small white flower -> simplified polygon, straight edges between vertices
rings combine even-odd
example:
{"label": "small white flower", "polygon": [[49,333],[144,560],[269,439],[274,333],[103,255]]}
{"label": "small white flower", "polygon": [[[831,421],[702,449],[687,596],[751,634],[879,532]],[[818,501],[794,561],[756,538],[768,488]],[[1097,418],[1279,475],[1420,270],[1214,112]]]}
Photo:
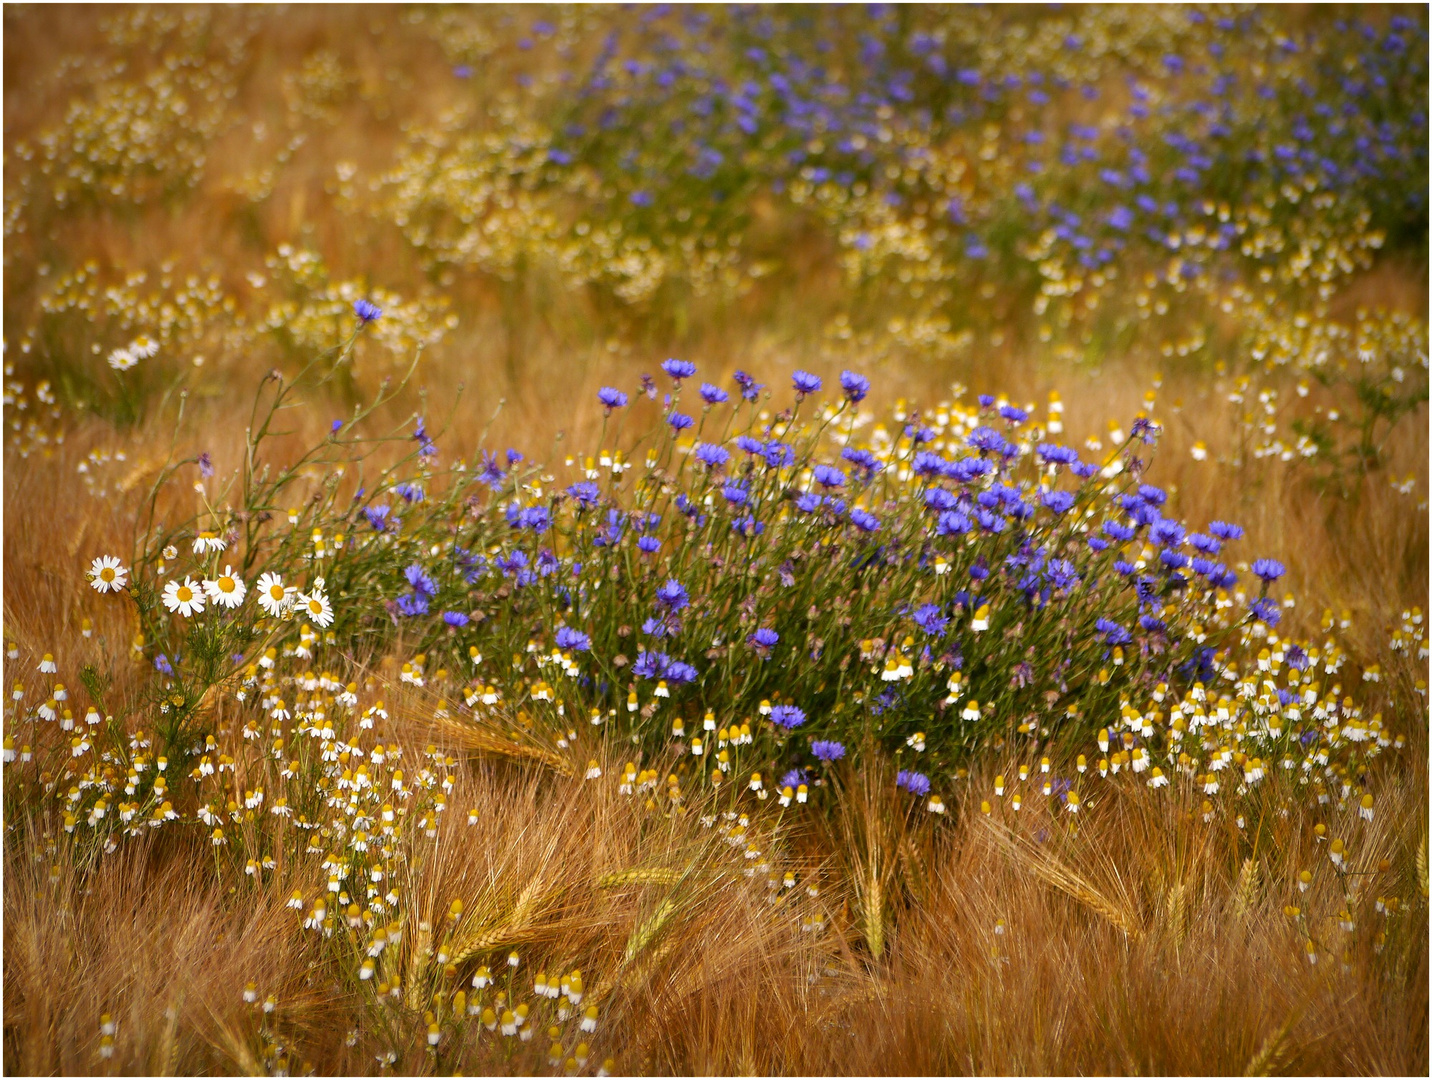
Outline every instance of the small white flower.
{"label": "small white flower", "polygon": [[117,371],[127,371],[136,366],[138,359],[130,349],[119,348],[112,351],[107,359],[110,367]]}
{"label": "small white flower", "polygon": [[258,593],[258,602],[266,613],[275,617],[281,615],[292,601],[297,591],[293,586],[284,586],[279,575],[266,571],[259,579],[256,586]]}
{"label": "small white flower", "polygon": [[157,341],[147,335],[141,335],[128,346],[128,350],[136,359],[148,359],[157,353],[159,346]]}
{"label": "small white flower", "polygon": [[332,605],[324,593],[321,582],[311,593],[298,595],[298,600],[306,616],[310,618],[321,628],[325,628],[333,622],[334,616]]}
{"label": "small white flower", "polygon": [[202,554],[208,552],[222,552],[226,546],[225,540],[213,532],[206,531],[198,534],[193,541],[192,549],[195,554]]}
{"label": "small white flower", "polygon": [[164,587],[163,602],[171,612],[177,611],[186,618],[204,609],[205,601],[200,585],[187,576],[183,582],[171,581]]}
{"label": "small white flower", "polygon": [[226,565],[223,573],[213,580],[204,580],[203,589],[210,600],[232,610],[241,604],[246,593],[246,588],[241,578],[236,575],[230,566]]}
{"label": "small white flower", "polygon": [[128,569],[122,566],[118,557],[107,555],[93,559],[89,574],[91,584],[99,593],[116,592],[126,587]]}

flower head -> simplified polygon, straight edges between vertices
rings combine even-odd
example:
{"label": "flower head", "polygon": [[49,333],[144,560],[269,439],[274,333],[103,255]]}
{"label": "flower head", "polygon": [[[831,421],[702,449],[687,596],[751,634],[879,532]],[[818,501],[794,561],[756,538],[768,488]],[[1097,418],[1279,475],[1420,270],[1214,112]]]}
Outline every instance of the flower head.
{"label": "flower head", "polygon": [[353,307],[355,313],[363,325],[376,321],[381,317],[382,311],[378,306],[366,299],[360,299],[354,302]]}
{"label": "flower head", "polygon": [[239,606],[242,602],[246,593],[246,587],[243,581],[230,566],[226,565],[222,574],[211,580],[206,579],[202,584],[208,599],[231,610]]}
{"label": "flower head", "polygon": [[771,722],[782,728],[791,729],[799,726],[805,722],[807,716],[799,707],[792,705],[778,705],[771,708],[770,717]]}
{"label": "flower head", "polygon": [[931,785],[927,776],[917,771],[902,770],[897,773],[896,782],[898,786],[917,796],[923,796],[929,793]]}
{"label": "flower head", "polygon": [[662,370],[679,384],[682,379],[693,376],[696,372],[696,365],[692,362],[675,359],[668,359],[661,364]]}
{"label": "flower head", "polygon": [[799,397],[818,392],[822,386],[822,380],[817,376],[803,370],[796,370],[792,377],[793,385]]}
{"label": "flower head", "polygon": [[597,396],[608,412],[614,409],[624,407],[628,401],[627,395],[616,388],[610,387],[602,387],[598,392]]}
{"label": "flower head", "polygon": [[840,383],[847,399],[853,403],[858,403],[864,399],[868,393],[870,385],[869,378],[849,370],[843,370],[840,377]]}
{"label": "flower head", "polygon": [[845,756],[845,748],[839,741],[825,740],[815,740],[811,746],[812,754],[818,759],[824,762],[829,762],[841,759]]}
{"label": "flower head", "polygon": [[1284,574],[1286,569],[1282,563],[1273,559],[1261,558],[1253,561],[1250,567],[1251,572],[1265,582],[1270,583],[1276,580]]}
{"label": "flower head", "polygon": [[93,560],[88,576],[92,587],[101,593],[116,592],[124,588],[127,581],[128,569],[122,566],[119,558],[111,555],[105,555]]}
{"label": "flower head", "polygon": [[163,593],[163,603],[170,612],[177,612],[186,618],[204,610],[205,601],[202,589],[199,583],[186,576],[183,582],[171,580],[166,586]]}

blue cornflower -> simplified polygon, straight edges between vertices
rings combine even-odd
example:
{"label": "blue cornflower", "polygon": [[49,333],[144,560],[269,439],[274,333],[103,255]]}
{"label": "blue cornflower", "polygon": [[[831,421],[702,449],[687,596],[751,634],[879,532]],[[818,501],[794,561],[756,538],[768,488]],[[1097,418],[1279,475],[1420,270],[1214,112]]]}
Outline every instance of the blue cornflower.
{"label": "blue cornflower", "polygon": [[551,525],[550,513],[545,507],[537,506],[523,508],[518,515],[518,524],[523,528],[529,529],[534,532],[540,534],[546,531]]}
{"label": "blue cornflower", "polygon": [[809,492],[804,492],[795,497],[795,507],[801,512],[808,514],[813,513],[822,505],[822,496]]}
{"label": "blue cornflower", "polygon": [[199,454],[196,460],[201,476],[206,479],[214,476],[214,470],[210,455],[207,451]]}
{"label": "blue cornflower", "polygon": [[958,499],[954,494],[942,488],[929,488],[925,493],[925,502],[927,507],[937,513],[953,509],[958,505]]}
{"label": "blue cornflower", "polygon": [[817,376],[803,370],[798,370],[793,373],[792,382],[798,396],[803,396],[818,392],[822,386],[822,380]]}
{"label": "blue cornflower", "polygon": [[1252,573],[1267,583],[1275,581],[1285,573],[1285,566],[1275,559],[1261,558],[1253,561],[1250,567]]}
{"label": "blue cornflower", "polygon": [[725,464],[729,461],[729,452],[723,447],[717,444],[702,442],[697,444],[695,451],[695,457],[709,468],[715,468]]}
{"label": "blue cornflower", "polygon": [[1140,615],[1139,622],[1140,627],[1147,632],[1151,633],[1164,630],[1165,628],[1165,623],[1154,616],[1149,614]]}
{"label": "blue cornflower", "polygon": [[877,531],[881,526],[880,520],[873,514],[863,509],[857,507],[850,511],[850,520],[860,531],[868,533]]}
{"label": "blue cornflower", "polygon": [[1107,550],[1109,546],[1108,542],[1102,538],[1097,536],[1090,536],[1087,540],[1088,545],[1094,552],[1101,552]]}
{"label": "blue cornflower", "polygon": [[661,545],[661,541],[656,537],[649,535],[643,535],[638,539],[637,544],[638,549],[644,554],[653,554],[658,551]]}
{"label": "blue cornflower", "polygon": [[364,508],[363,514],[372,528],[380,532],[387,530],[389,517],[391,510],[387,504],[377,504]]}
{"label": "blue cornflower", "polygon": [[839,741],[825,740],[817,740],[812,742],[811,749],[813,756],[822,761],[828,763],[843,758],[845,754],[845,748]]}
{"label": "blue cornflower", "polygon": [[1171,519],[1162,519],[1151,526],[1149,536],[1155,543],[1169,547],[1178,547],[1183,541],[1185,534],[1185,530],[1178,522]]}
{"label": "blue cornflower", "polygon": [[671,377],[679,384],[682,379],[693,376],[696,372],[696,365],[692,362],[675,359],[668,359],[661,364],[662,370]]}
{"label": "blue cornflower", "polygon": [[1167,494],[1161,489],[1153,485],[1143,484],[1138,489],[1138,495],[1145,502],[1154,506],[1163,506],[1167,499]]}
{"label": "blue cornflower", "polygon": [[598,392],[598,397],[608,412],[614,409],[623,407],[629,402],[626,394],[613,387],[602,387]]}
{"label": "blue cornflower", "polygon": [[760,452],[768,468],[777,468],[791,465],[794,461],[794,453],[792,448],[788,445],[775,440],[764,443]]}
{"label": "blue cornflower", "polygon": [[1095,620],[1095,630],[1102,636],[1106,643],[1112,646],[1126,644],[1132,640],[1128,631],[1121,625],[1106,618],[1101,617]]}
{"label": "blue cornflower", "polygon": [[600,498],[600,489],[596,483],[588,481],[581,481],[570,485],[565,492],[582,508],[591,508],[596,506]]}
{"label": "blue cornflower", "polygon": [[741,435],[736,438],[735,443],[737,448],[750,455],[755,455],[761,453],[764,447],[764,443],[748,435]]}
{"label": "blue cornflower", "polygon": [[947,460],[937,453],[922,450],[916,452],[911,467],[914,475],[924,477],[932,477],[945,474],[950,464]]}
{"label": "blue cornflower", "polygon": [[664,678],[673,683],[686,683],[693,682],[697,676],[697,670],[691,665],[682,661],[671,661],[667,666],[663,674]]}
{"label": "blue cornflower", "polygon": [[841,454],[842,458],[865,471],[867,475],[867,479],[874,474],[882,470],[884,466],[869,450],[846,447]]}
{"label": "blue cornflower", "polygon": [[927,776],[919,772],[910,770],[900,770],[897,774],[896,782],[898,786],[917,796],[924,796],[930,791],[931,783]]}
{"label": "blue cornflower", "polygon": [[682,585],[675,579],[670,579],[659,587],[656,594],[656,603],[674,613],[683,610],[689,603],[689,595]]}
{"label": "blue cornflower", "polygon": [[443,619],[446,624],[453,627],[461,627],[467,625],[470,620],[468,615],[464,613],[455,611],[445,611],[443,614]]}
{"label": "blue cornflower", "polygon": [[424,490],[420,485],[409,482],[400,482],[394,486],[393,491],[403,498],[406,503],[413,504],[422,502],[424,498]]}
{"label": "blue cornflower", "polygon": [[1190,545],[1200,552],[1207,555],[1217,555],[1222,548],[1218,540],[1201,533],[1193,533],[1188,538]]}
{"label": "blue cornflower", "polygon": [[1271,627],[1277,625],[1281,618],[1281,611],[1279,605],[1271,599],[1264,597],[1253,601],[1250,605],[1250,610],[1256,619]]}
{"label": "blue cornflower", "polygon": [[670,659],[666,654],[656,651],[640,650],[632,669],[633,674],[640,678],[647,679],[661,678],[671,663]]}
{"label": "blue cornflower", "polygon": [[729,483],[722,486],[722,493],[724,498],[733,505],[742,505],[747,501],[748,493],[746,489],[740,485],[735,483]]}
{"label": "blue cornflower", "polygon": [[787,729],[792,729],[799,726],[805,722],[807,716],[799,707],[792,705],[777,705],[772,708],[770,715],[771,722],[780,727]]}
{"label": "blue cornflower", "polygon": [[788,787],[793,789],[806,782],[806,777],[804,769],[791,769],[784,774],[780,781],[781,788]]}
{"label": "blue cornflower", "polygon": [[589,651],[591,646],[590,637],[586,634],[564,626],[558,628],[555,638],[558,647],[565,650],[580,651]]}
{"label": "blue cornflower", "polygon": [[491,488],[495,489],[503,484],[506,474],[493,453],[489,451],[483,451],[480,466],[476,477]]}
{"label": "blue cornflower", "polygon": [[397,599],[397,606],[399,613],[407,617],[415,617],[426,615],[429,610],[428,598],[420,594],[404,594]]}
{"label": "blue cornflower", "polygon": [[726,402],[729,398],[727,392],[711,383],[703,383],[700,388],[700,395],[707,404],[712,405]]}
{"label": "blue cornflower", "polygon": [[753,402],[757,400],[760,390],[764,388],[764,384],[757,383],[753,377],[741,370],[737,370],[733,375],[733,379],[741,389],[742,396],[745,400]]}
{"label": "blue cornflower", "polygon": [[972,528],[972,523],[966,515],[958,510],[949,510],[941,513],[937,521],[936,532],[938,536],[961,535],[969,532]]}
{"label": "blue cornflower", "polygon": [[870,385],[869,378],[849,370],[845,370],[841,372],[840,381],[846,397],[851,403],[859,403],[867,396]]}
{"label": "blue cornflower", "polygon": [[942,636],[948,624],[948,619],[944,617],[939,606],[934,604],[925,604],[918,608],[912,615],[913,621],[925,632],[934,637]]}
{"label": "blue cornflower", "polygon": [[1022,423],[1028,419],[1028,413],[1024,410],[1011,405],[1005,405],[998,410],[1000,415],[1008,422],[1013,425],[1017,425]]}
{"label": "blue cornflower", "polygon": [[1226,541],[1233,541],[1243,537],[1243,530],[1240,526],[1221,521],[1211,521],[1209,525],[1209,532],[1220,539]]}
{"label": "blue cornflower", "polygon": [[156,670],[165,675],[171,676],[174,674],[174,670],[166,654],[157,654],[154,660],[154,666]]}
{"label": "blue cornflower", "polygon": [[840,470],[826,464],[817,464],[813,470],[813,480],[825,487],[838,487],[845,483],[845,475]]}
{"label": "blue cornflower", "polygon": [[1188,556],[1171,548],[1160,550],[1159,559],[1162,564],[1172,570],[1177,570],[1189,565],[1190,560]]}
{"label": "blue cornflower", "polygon": [[642,624],[642,633],[659,638],[670,636],[677,632],[677,628],[663,618],[649,617]]}
{"label": "blue cornflower", "polygon": [[984,453],[997,453],[1004,455],[1011,445],[998,432],[985,424],[975,428],[966,441],[970,447]]}
{"label": "blue cornflower", "polygon": [[420,564],[415,563],[406,568],[404,575],[407,581],[419,595],[430,597],[435,596],[438,590],[438,586],[434,580],[424,569]]}
{"label": "blue cornflower", "polygon": [[694,422],[693,418],[685,414],[673,410],[667,417],[667,421],[675,431],[679,431],[687,429],[693,426]]}
{"label": "blue cornflower", "polygon": [[779,640],[779,635],[775,630],[763,627],[758,629],[748,636],[747,642],[759,649],[769,649],[775,646]]}
{"label": "blue cornflower", "polygon": [[1038,456],[1047,464],[1058,464],[1073,465],[1080,460],[1076,451],[1071,448],[1056,444],[1042,443],[1036,447]]}
{"label": "blue cornflower", "polygon": [[363,325],[373,322],[380,318],[382,314],[382,310],[370,301],[366,299],[360,299],[354,302],[353,307],[355,313]]}
{"label": "blue cornflower", "polygon": [[1041,496],[1042,503],[1055,514],[1062,514],[1066,512],[1074,505],[1075,499],[1072,494],[1062,491],[1048,491]]}

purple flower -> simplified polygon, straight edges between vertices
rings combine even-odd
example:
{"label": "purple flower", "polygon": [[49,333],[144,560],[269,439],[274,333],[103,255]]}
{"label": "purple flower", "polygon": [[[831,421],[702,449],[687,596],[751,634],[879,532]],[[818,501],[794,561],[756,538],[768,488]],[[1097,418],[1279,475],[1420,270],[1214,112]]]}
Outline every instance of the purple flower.
{"label": "purple flower", "polygon": [[394,486],[393,491],[410,504],[422,502],[424,498],[424,490],[420,485],[409,482],[400,482]]}
{"label": "purple flower", "polygon": [[822,497],[814,493],[804,492],[797,496],[794,501],[797,510],[807,514],[814,513],[822,504]]}
{"label": "purple flower", "polygon": [[663,674],[664,678],[673,683],[691,683],[697,678],[697,671],[693,666],[682,661],[672,661],[667,666]]}
{"label": "purple flower", "polygon": [[826,464],[818,464],[813,471],[813,477],[815,481],[825,487],[838,487],[845,483],[845,476],[840,470]]}
{"label": "purple flower", "polygon": [[590,508],[596,506],[600,498],[600,490],[595,482],[583,481],[570,485],[565,492],[582,508]]}
{"label": "purple flower", "polygon": [[662,370],[679,384],[682,379],[693,376],[696,371],[696,365],[690,362],[676,359],[668,359],[661,364]]}
{"label": "purple flower", "polygon": [[709,468],[715,468],[725,464],[729,461],[729,452],[723,447],[717,444],[702,442],[697,444],[695,451],[695,457]]}
{"label": "purple flower", "polygon": [[812,742],[811,747],[812,754],[818,759],[828,763],[843,758],[845,754],[845,748],[839,741],[825,740],[817,740]]}
{"label": "purple flower", "polygon": [[1261,558],[1253,561],[1250,567],[1252,573],[1267,583],[1275,581],[1285,573],[1285,568],[1283,564],[1275,559]]}
{"label": "purple flower", "polygon": [[870,385],[869,379],[864,376],[849,370],[843,370],[840,377],[840,383],[847,399],[853,403],[859,403],[867,396]]}
{"label": "purple flower", "polygon": [[457,611],[445,611],[443,614],[443,619],[446,624],[453,627],[461,627],[467,625],[470,620],[468,615]]}
{"label": "purple flower", "polygon": [[703,383],[700,388],[700,395],[708,405],[712,405],[726,402],[729,398],[727,392],[711,383]]}
{"label": "purple flower", "polygon": [[1037,450],[1038,455],[1046,464],[1057,464],[1072,465],[1080,461],[1077,452],[1070,448],[1055,444],[1043,443],[1038,445]]}
{"label": "purple flower", "polygon": [[822,381],[819,377],[803,370],[798,370],[793,373],[792,379],[794,388],[799,396],[803,396],[817,392],[822,388]]}
{"label": "purple flower", "polygon": [[850,520],[860,531],[868,533],[877,531],[881,525],[880,520],[874,515],[860,508],[855,508],[850,511]]}
{"label": "purple flower", "polygon": [[658,551],[661,545],[661,541],[656,537],[648,535],[643,535],[638,539],[637,544],[638,549],[644,554],[650,555]]}
{"label": "purple flower", "polygon": [[925,796],[930,790],[931,784],[927,776],[916,771],[902,770],[897,773],[896,782],[898,786],[917,796]]}
{"label": "purple flower", "polygon": [[426,615],[429,610],[428,598],[419,593],[401,595],[396,602],[399,613],[407,617],[415,617]]}
{"label": "purple flower", "polygon": [[694,422],[693,418],[685,414],[673,410],[667,417],[667,421],[675,431],[679,431],[687,429],[693,426]]}
{"label": "purple flower", "polygon": [[801,769],[792,769],[783,775],[780,781],[780,786],[783,788],[788,787],[794,789],[805,782],[805,772]]}
{"label": "purple flower", "polygon": [[1277,625],[1281,618],[1281,611],[1277,603],[1271,599],[1265,597],[1253,601],[1249,609],[1256,619],[1271,627]]}
{"label": "purple flower", "polygon": [[202,477],[206,479],[213,476],[214,471],[209,453],[206,451],[199,454],[197,459],[197,463]]}
{"label": "purple flower", "polygon": [[417,594],[428,597],[435,596],[438,590],[436,583],[420,564],[409,565],[405,571],[405,578],[414,589]]}
{"label": "purple flower", "polygon": [[733,379],[741,389],[742,396],[745,400],[753,402],[757,400],[760,391],[765,385],[757,382],[753,377],[741,370],[737,370],[733,375]]}
{"label": "purple flower", "polygon": [[660,678],[670,665],[670,659],[666,654],[656,651],[640,650],[638,656],[632,668],[633,674],[640,678],[647,679]]}
{"label": "purple flower", "polygon": [[1075,501],[1074,496],[1067,492],[1061,491],[1051,491],[1045,493],[1040,497],[1043,504],[1055,514],[1062,514],[1066,512],[1073,506]]}
{"label": "purple flower", "polygon": [[[388,528],[390,508],[387,504],[376,504],[365,508],[363,513],[370,526],[376,531],[382,532]],[[393,526],[396,527],[396,520]]]}
{"label": "purple flower", "polygon": [[658,604],[673,613],[680,611],[689,605],[689,595],[682,585],[674,579],[670,579],[657,589],[656,599]]}
{"label": "purple flower", "polygon": [[565,650],[582,651],[589,651],[591,645],[589,635],[564,626],[558,628],[556,635],[556,643],[558,647]]}
{"label": "purple flower", "polygon": [[614,409],[623,407],[629,402],[626,394],[612,387],[602,387],[598,392],[598,397],[608,412]]}
{"label": "purple flower", "polygon": [[381,309],[367,299],[360,299],[354,302],[353,307],[355,313],[359,319],[362,326],[380,319],[382,313]]}
{"label": "purple flower", "polygon": [[912,615],[913,620],[923,631],[932,636],[937,637],[942,636],[948,624],[948,620],[942,615],[940,607],[934,604],[925,604],[918,608]]}
{"label": "purple flower", "polygon": [[779,642],[779,635],[775,630],[763,627],[758,629],[748,636],[748,643],[759,649],[769,650]]}
{"label": "purple flower", "polygon": [[1121,625],[1106,618],[1101,617],[1095,620],[1095,630],[1102,636],[1106,643],[1112,646],[1126,644],[1132,640],[1128,631]]}
{"label": "purple flower", "polygon": [[1220,539],[1227,541],[1233,541],[1243,537],[1243,530],[1240,526],[1221,521],[1212,521],[1209,525],[1209,532]]}
{"label": "purple flower", "polygon": [[791,705],[779,705],[772,708],[769,719],[778,726],[789,730],[799,726],[805,722],[806,716],[801,708]]}

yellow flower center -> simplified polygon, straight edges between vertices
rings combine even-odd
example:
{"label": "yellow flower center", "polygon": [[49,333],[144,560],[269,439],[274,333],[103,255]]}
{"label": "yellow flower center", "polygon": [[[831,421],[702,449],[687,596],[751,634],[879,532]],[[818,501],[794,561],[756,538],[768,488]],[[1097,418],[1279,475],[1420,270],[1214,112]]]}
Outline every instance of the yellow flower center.
{"label": "yellow flower center", "polygon": [[193,599],[193,592],[187,586],[180,586],[176,593],[176,598],[183,603],[187,603]]}
{"label": "yellow flower center", "polygon": [[323,610],[323,606],[319,600],[315,599],[311,599],[308,605],[311,612],[315,614],[321,614]]}
{"label": "yellow flower center", "polygon": [[281,585],[272,585],[269,590],[269,594],[272,600],[279,601],[283,599],[285,591]]}
{"label": "yellow flower center", "polygon": [[115,578],[115,571],[111,567],[106,567],[101,570],[99,577],[106,582],[112,582]]}
{"label": "yellow flower center", "polygon": [[222,576],[217,583],[221,592],[228,593],[235,591],[235,582],[233,578],[226,576]]}

